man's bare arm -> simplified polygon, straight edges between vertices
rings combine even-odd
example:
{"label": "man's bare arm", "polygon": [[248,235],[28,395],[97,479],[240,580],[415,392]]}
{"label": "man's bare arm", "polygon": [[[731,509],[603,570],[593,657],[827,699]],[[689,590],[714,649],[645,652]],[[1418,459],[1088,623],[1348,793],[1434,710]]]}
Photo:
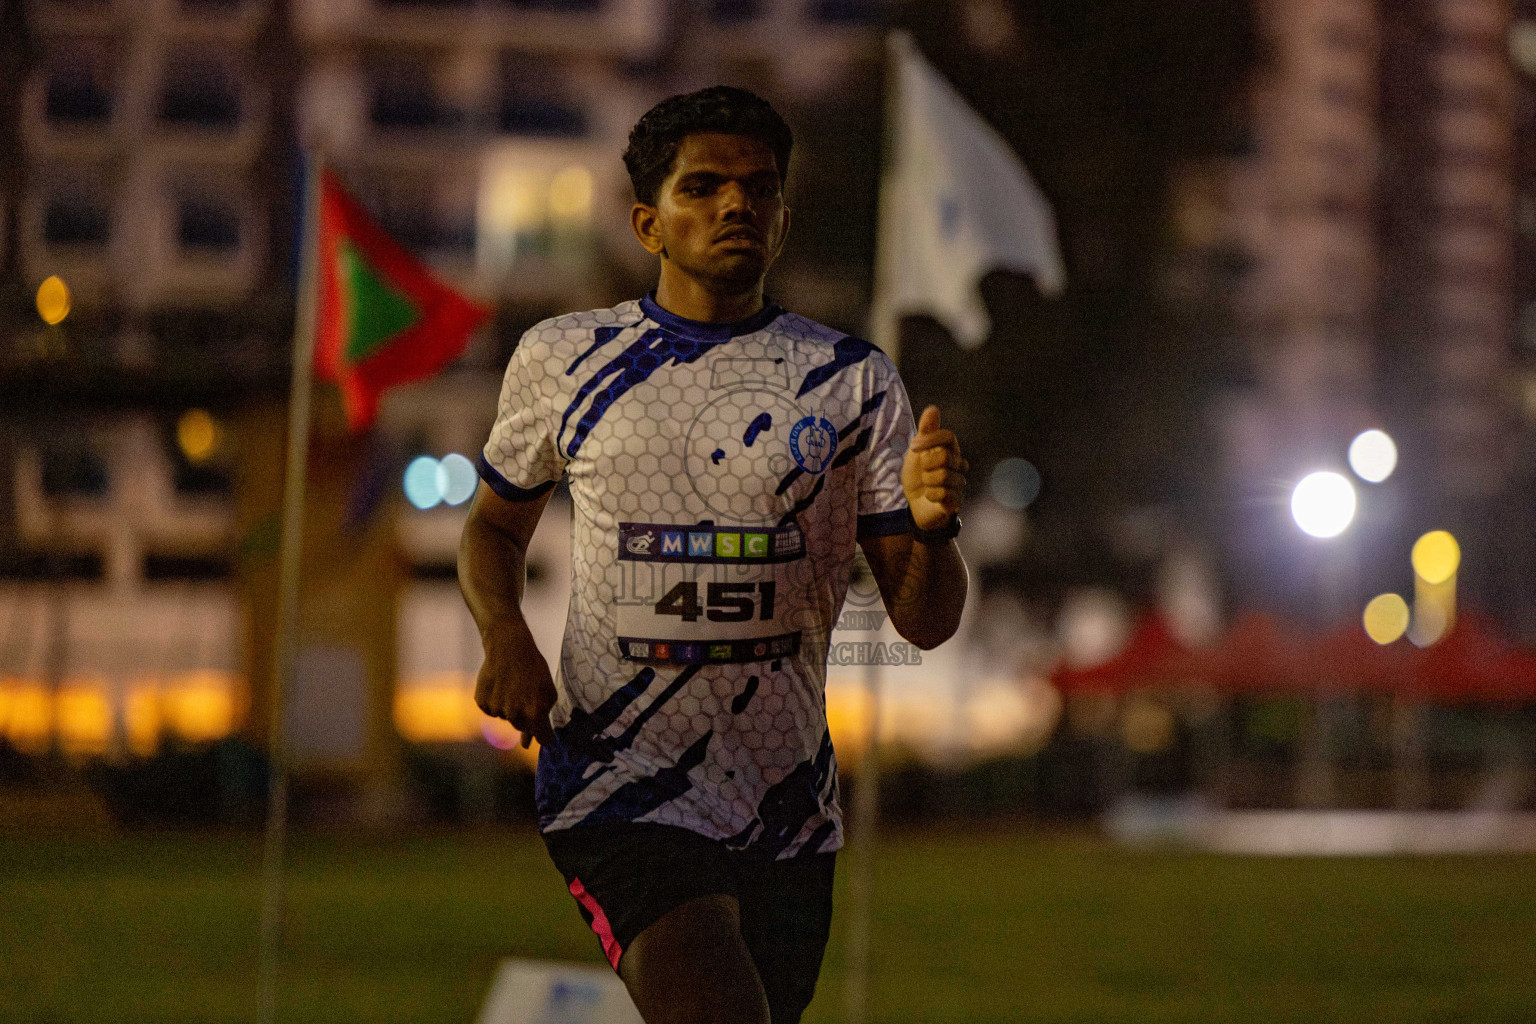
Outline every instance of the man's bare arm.
{"label": "man's bare arm", "polygon": [[548,713],[557,698],[548,665],[536,646],[521,609],[526,573],[526,552],[551,492],[525,502],[506,501],[481,481],[472,503],[459,546],[458,573],[461,590],[480,631],[485,657],[476,684],[476,702],[487,714],[508,720],[522,733],[522,746],[527,747],[533,737],[546,744],[553,739]]}
{"label": "man's bare arm", "polygon": [[[925,542],[908,533],[867,539],[860,542],[894,626],[902,636],[923,649],[930,649],[950,638],[958,627],[968,587],[968,571],[953,539]],[[921,530],[936,531],[948,525],[963,504],[968,466],[953,432],[941,426],[940,409],[930,405],[922,412],[902,464],[901,483],[914,524]]]}
{"label": "man's bare arm", "polygon": [[968,571],[957,545],[952,539],[935,546],[916,541],[911,534],[901,534],[868,538],[859,542],[880,590],[885,606],[898,633],[921,649],[932,649],[951,637],[958,627],[968,588]]}

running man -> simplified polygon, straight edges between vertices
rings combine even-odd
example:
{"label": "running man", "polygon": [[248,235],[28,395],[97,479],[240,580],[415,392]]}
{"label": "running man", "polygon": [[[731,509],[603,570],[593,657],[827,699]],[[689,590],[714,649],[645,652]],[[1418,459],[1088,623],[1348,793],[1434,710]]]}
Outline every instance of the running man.
{"label": "running man", "polygon": [[[746,90],[718,87],[662,101],[634,126],[624,158],[634,187],[633,234],[661,262],[657,290],[640,300],[548,320],[527,331],[511,358],[459,553],[459,580],[486,649],[475,696],[480,707],[540,742],[535,795],[541,832],[553,860],[647,1024],[795,1024],[812,997],[830,927],[834,852],[842,845],[837,776],[824,705],[827,644],[849,585],[856,544],[864,552],[896,630],[926,650],[955,632],[967,589],[967,571],[955,542],[968,464],[932,406],[914,431],[908,399],[892,362],[873,345],[787,312],[763,297],[764,277],[783,245],[791,217],[782,193],[792,142],[790,129],[767,103]],[[527,546],[556,481],[565,478],[572,494],[572,591],[556,681],[520,613]]]}

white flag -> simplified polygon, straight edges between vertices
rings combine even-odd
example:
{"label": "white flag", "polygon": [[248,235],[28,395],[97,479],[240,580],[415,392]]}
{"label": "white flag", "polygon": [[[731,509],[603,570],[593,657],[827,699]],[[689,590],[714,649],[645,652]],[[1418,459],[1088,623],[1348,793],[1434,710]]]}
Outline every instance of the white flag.
{"label": "white flag", "polygon": [[924,59],[906,33],[892,31],[887,40],[894,96],[888,104],[888,160],[880,193],[875,292],[871,317],[872,339],[894,358],[900,316],[928,312],[944,325],[964,348],[980,346],[992,328],[978,286],[985,273],[1000,268],[1032,274],[1043,294],[1054,296],[1063,289],[1065,278],[1052,209],[1009,144],[966,103],[956,90]]}

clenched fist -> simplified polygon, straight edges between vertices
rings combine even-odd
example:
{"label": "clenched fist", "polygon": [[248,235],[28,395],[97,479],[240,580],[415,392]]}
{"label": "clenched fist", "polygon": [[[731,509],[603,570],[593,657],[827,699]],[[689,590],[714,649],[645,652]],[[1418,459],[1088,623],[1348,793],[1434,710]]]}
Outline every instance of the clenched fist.
{"label": "clenched fist", "polygon": [[902,466],[901,482],[917,527],[923,531],[943,528],[959,510],[964,498],[969,462],[961,455],[958,441],[953,432],[940,426],[940,409],[932,404],[923,411]]}
{"label": "clenched fist", "polygon": [[489,635],[484,638],[486,656],[479,673],[475,691],[476,704],[488,715],[508,721],[521,732],[521,745],[526,749],[533,738],[546,745],[554,740],[549,715],[557,696],[548,665],[526,631],[512,635]]}

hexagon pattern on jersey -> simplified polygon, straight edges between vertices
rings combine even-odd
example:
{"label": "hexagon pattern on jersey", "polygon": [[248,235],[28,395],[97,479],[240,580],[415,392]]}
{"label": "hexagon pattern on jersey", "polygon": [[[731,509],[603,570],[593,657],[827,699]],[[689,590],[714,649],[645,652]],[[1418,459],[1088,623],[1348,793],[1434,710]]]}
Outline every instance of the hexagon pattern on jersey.
{"label": "hexagon pattern on jersey", "polygon": [[[914,426],[907,398],[891,361],[869,344],[773,307],[734,325],[701,324],[672,316],[648,299],[547,320],[525,333],[508,366],[495,423],[481,459],[481,476],[504,497],[523,500],[564,477],[573,498],[572,594],[557,678],[556,739],[540,751],[536,793],[542,829],[551,830],[597,821],[644,821],[674,825],[780,856],[836,849],[841,843],[835,760],[825,722],[825,647],[846,595],[857,536],[904,529],[900,466]],[[670,531],[732,531],[728,537],[799,527],[805,554],[773,565],[737,565],[728,557],[703,566],[628,560],[620,551],[620,524],[651,524]],[[683,578],[684,593],[716,596],[708,581],[740,579],[735,594],[765,621],[714,622],[740,612],[697,608],[689,627],[658,592]],[[751,629],[786,630],[799,639],[796,653],[715,663],[704,652]],[[674,652],[689,650],[665,630],[700,632],[697,660],[682,664],[631,656],[658,646],[621,647],[619,621],[642,622]]]}

